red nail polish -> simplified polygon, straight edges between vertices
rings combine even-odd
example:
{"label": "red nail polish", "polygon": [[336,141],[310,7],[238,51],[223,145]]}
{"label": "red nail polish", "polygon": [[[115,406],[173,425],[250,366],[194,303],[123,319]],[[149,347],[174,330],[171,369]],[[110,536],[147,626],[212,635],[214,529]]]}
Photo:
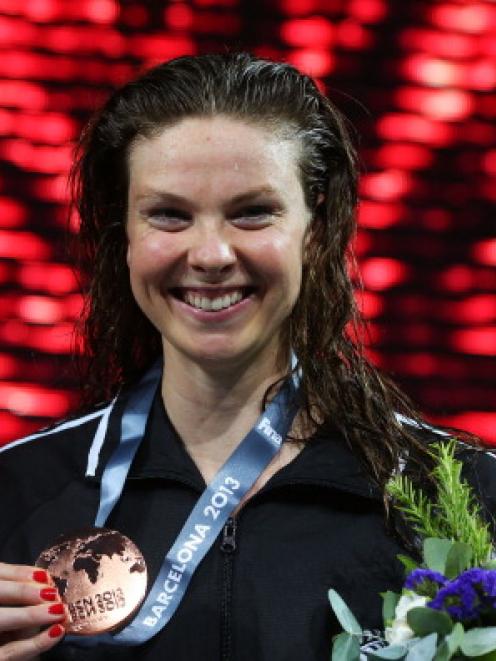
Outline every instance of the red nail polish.
{"label": "red nail polish", "polygon": [[50,638],[55,638],[59,637],[64,633],[64,629],[61,625],[57,624],[55,624],[48,630],[48,634]]}
{"label": "red nail polish", "polygon": [[48,609],[49,613],[55,615],[61,615],[65,614],[65,612],[64,607],[62,603],[52,604]]}
{"label": "red nail polish", "polygon": [[57,591],[55,588],[43,588],[40,592],[40,596],[43,600],[50,601],[54,601],[56,600],[58,596]]}
{"label": "red nail polish", "polygon": [[48,583],[48,580],[49,581],[47,572],[43,570],[35,570],[33,573],[33,580],[40,583]]}

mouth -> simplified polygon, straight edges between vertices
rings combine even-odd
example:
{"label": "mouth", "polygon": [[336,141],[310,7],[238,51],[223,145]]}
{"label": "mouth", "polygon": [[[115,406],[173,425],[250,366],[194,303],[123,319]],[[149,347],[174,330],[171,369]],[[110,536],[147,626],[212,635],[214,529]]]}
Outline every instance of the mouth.
{"label": "mouth", "polygon": [[195,309],[210,312],[215,312],[227,309],[236,305],[253,294],[255,291],[255,287],[230,288],[203,289],[199,288],[174,288],[170,289],[170,293],[177,299]]}

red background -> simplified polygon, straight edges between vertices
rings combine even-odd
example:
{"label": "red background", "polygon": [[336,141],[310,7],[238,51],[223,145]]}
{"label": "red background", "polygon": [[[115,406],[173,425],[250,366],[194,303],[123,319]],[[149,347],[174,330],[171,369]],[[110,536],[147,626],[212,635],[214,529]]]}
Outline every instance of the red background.
{"label": "red background", "polygon": [[287,60],[314,76],[358,128],[363,169],[360,230],[356,244],[365,290],[361,301],[370,325],[370,354],[375,362],[392,374],[431,419],[465,428],[496,444],[496,222],[493,215],[496,196],[496,3],[431,0],[210,0],[136,2],[128,0],[0,0],[0,444],[25,434],[67,414],[78,398],[69,367],[73,323],[81,311],[78,284],[63,247],[67,213],[66,178],[74,142],[83,123],[114,88],[155,62],[179,55],[243,48],[262,56]]}

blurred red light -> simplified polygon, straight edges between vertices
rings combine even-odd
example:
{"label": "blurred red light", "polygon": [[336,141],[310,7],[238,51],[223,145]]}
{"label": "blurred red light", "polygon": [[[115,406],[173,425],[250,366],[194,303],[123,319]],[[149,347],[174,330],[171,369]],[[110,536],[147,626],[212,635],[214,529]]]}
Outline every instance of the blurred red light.
{"label": "blurred red light", "polygon": [[472,98],[468,93],[455,90],[429,90],[417,88],[406,88],[399,88],[395,95],[396,102],[402,109],[415,111],[416,110],[435,119],[439,119],[452,121],[464,119],[472,112],[473,106]]}
{"label": "blurred red light", "polygon": [[26,221],[27,215],[27,210],[25,206],[16,200],[5,197],[0,197],[0,227],[7,228],[22,226]]}
{"label": "blurred red light", "polygon": [[406,210],[400,204],[386,204],[381,202],[377,202],[369,200],[364,200],[360,202],[358,220],[360,226],[375,229],[380,229],[392,226],[400,222]]}
{"label": "blurred red light", "polygon": [[39,423],[34,423],[24,420],[19,417],[5,411],[0,411],[0,446],[5,444],[13,440],[33,432],[40,426]]}
{"label": "blurred red light", "polygon": [[411,354],[403,355],[397,369],[399,368],[406,373],[420,377],[433,376],[439,369],[439,362],[436,356],[428,353],[418,352]]}
{"label": "blurred red light", "polygon": [[406,57],[401,66],[401,70],[404,76],[411,80],[435,87],[456,87],[462,85],[465,77],[464,68],[462,65],[431,57],[431,56],[420,54],[415,54]]}
{"label": "blurred red light", "polygon": [[400,261],[388,258],[371,258],[364,261],[360,269],[365,288],[373,290],[381,290],[390,288],[399,284],[405,280],[408,274],[408,268]]}
{"label": "blurred red light", "polygon": [[118,7],[114,0],[87,0],[85,8],[85,12],[88,19],[98,23],[112,23],[117,19],[118,13]]}
{"label": "blurred red light", "polygon": [[48,97],[47,93],[42,86],[32,83],[20,81],[16,81],[0,80],[0,97],[2,101],[2,105],[6,106],[21,107],[25,109],[36,110],[42,110],[47,104]]}
{"label": "blurred red light", "polygon": [[435,146],[440,147],[450,143],[453,139],[453,130],[452,126],[416,115],[394,113],[383,115],[377,123],[377,133],[381,138],[389,140],[398,140],[402,141],[407,140],[415,142],[429,143]]}
{"label": "blurred red light", "polygon": [[432,23],[446,30],[452,29],[461,32],[476,34],[496,28],[496,8],[483,3],[471,2],[467,4],[441,3],[434,3],[430,13],[430,19]]}
{"label": "blurred red light", "polygon": [[336,42],[346,49],[354,49],[359,50],[369,48],[372,43],[372,37],[371,33],[358,23],[352,20],[345,20],[338,25],[336,31]]}
{"label": "blurred red light", "polygon": [[446,316],[451,319],[459,321],[462,324],[481,324],[491,322],[496,322],[496,297],[493,295],[481,295],[483,294],[469,297],[461,301],[454,301],[446,303],[445,308]]}
{"label": "blurred red light", "polygon": [[78,289],[78,284],[73,270],[67,265],[51,263],[47,264],[32,262],[33,263],[26,262],[20,266],[17,278],[18,283],[25,288],[33,290],[45,291],[54,294],[63,294],[72,292]]}
{"label": "blurred red light", "polygon": [[484,171],[488,174],[492,176],[496,176],[496,149],[492,149],[482,156],[482,167]]}
{"label": "blurred red light", "polygon": [[193,11],[191,7],[182,3],[174,3],[165,8],[164,13],[164,21],[166,25],[174,29],[182,30],[191,28],[193,21]]}
{"label": "blurred red light", "polygon": [[439,284],[444,288],[450,291],[459,292],[471,289],[475,283],[474,273],[469,267],[462,265],[457,265],[448,268],[439,275]]}
{"label": "blurred red light", "polygon": [[346,8],[349,14],[354,18],[367,23],[375,23],[380,21],[386,16],[386,4],[381,0],[352,0],[346,3]]}
{"label": "blurred red light", "polygon": [[23,415],[50,417],[59,417],[64,415],[70,407],[72,397],[69,393],[43,387],[32,384],[22,384],[5,382],[0,384],[0,399],[4,403],[4,407],[12,412]]}
{"label": "blurred red light", "polygon": [[0,379],[10,378],[15,374],[18,368],[19,364],[17,359],[10,355],[5,353],[0,353]]}
{"label": "blurred red light", "polygon": [[381,172],[366,174],[362,177],[361,184],[361,194],[372,199],[385,200],[392,200],[406,195],[411,189],[413,185],[413,179],[409,173],[401,170],[389,170]]}
{"label": "blurred red light", "polygon": [[[319,5],[319,0],[280,0],[281,9],[285,14],[294,15],[303,15],[317,10]],[[203,4],[206,2],[212,5],[216,0],[196,0],[196,4]]]}
{"label": "blurred red light", "polygon": [[466,353],[473,354],[496,356],[496,327],[487,327],[475,328],[474,327],[467,329],[453,331],[450,340],[450,345],[455,349]]}
{"label": "blurred red light", "polygon": [[404,49],[423,51],[432,56],[450,59],[465,59],[473,57],[478,53],[478,44],[475,37],[469,35],[465,35],[453,33],[447,33],[443,31],[430,30],[425,28],[408,28],[400,33],[399,38],[400,43]]}
{"label": "blurred red light", "polygon": [[56,323],[64,318],[64,309],[62,303],[46,297],[36,296],[23,296],[19,298],[17,307],[18,307],[17,313],[20,318],[31,323],[46,324]]}
{"label": "blurred red light", "polygon": [[292,46],[304,47],[310,45],[315,48],[323,47],[324,48],[328,46],[333,42],[335,30],[331,22],[322,17],[310,17],[312,18],[296,19],[289,20],[281,24],[281,39]]}
{"label": "blurred red light", "polygon": [[17,259],[47,259],[51,254],[51,250],[48,243],[35,234],[28,232],[20,232],[4,230],[0,230],[0,258]]}
{"label": "blurred red light", "polygon": [[334,67],[334,58],[328,51],[322,50],[303,49],[293,51],[288,54],[287,60],[296,67],[308,75],[316,77],[320,77],[328,75]]}
{"label": "blurred red light", "polygon": [[62,203],[68,203],[69,195],[66,173],[53,176],[47,176],[43,178],[39,177],[32,185],[32,190],[35,195],[44,200]]}
{"label": "blurred red light", "polygon": [[434,420],[441,424],[458,429],[466,430],[478,436],[483,440],[496,445],[496,413],[487,411],[467,411],[462,413],[446,416],[436,416]]}
{"label": "blurred red light", "polygon": [[356,293],[356,299],[359,310],[365,319],[373,318],[379,316],[382,312],[384,308],[384,302],[382,297],[369,291],[360,291]]}
{"label": "blurred red light", "polygon": [[474,259],[478,262],[492,266],[492,265],[496,266],[496,238],[491,238],[479,242],[475,244],[472,250],[472,255]]}
{"label": "blurred red light", "polygon": [[374,164],[378,167],[386,169],[392,168],[407,169],[418,169],[427,167],[432,163],[433,157],[432,151],[423,146],[419,145],[404,143],[395,143],[391,144],[386,144],[380,147],[376,152],[374,158]]}
{"label": "blurred red light", "polygon": [[[496,63],[490,60],[484,59],[470,64],[466,69],[464,77],[464,82],[465,86],[478,90],[483,90],[492,91],[496,85]],[[496,34],[494,38],[496,39]]]}
{"label": "blurred red light", "polygon": [[133,4],[129,6],[122,5],[120,9],[120,14],[119,18],[121,22],[136,28],[143,28],[147,23],[149,18],[147,9],[142,5]]}
{"label": "blurred red light", "polygon": [[57,15],[57,0],[30,0],[24,7],[25,14],[30,20],[43,22],[53,20]]}
{"label": "blurred red light", "polygon": [[196,52],[196,45],[193,40],[185,36],[173,35],[167,36],[151,34],[131,36],[128,41],[128,49],[130,54],[143,58],[153,58],[168,59],[182,55],[193,54]]}
{"label": "blurred red light", "polygon": [[200,34],[218,35],[223,34],[231,36],[240,30],[241,25],[240,18],[237,14],[231,13],[220,14],[216,12],[209,13],[203,12],[197,12],[193,14],[193,24],[192,28],[195,33]]}

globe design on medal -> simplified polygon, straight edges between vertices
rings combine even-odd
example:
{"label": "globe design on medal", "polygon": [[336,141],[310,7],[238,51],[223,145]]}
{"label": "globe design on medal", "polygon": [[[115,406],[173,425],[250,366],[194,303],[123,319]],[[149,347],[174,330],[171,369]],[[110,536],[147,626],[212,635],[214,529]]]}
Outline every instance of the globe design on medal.
{"label": "globe design on medal", "polygon": [[68,535],[64,535],[57,539],[54,545],[42,552],[35,564],[47,570],[52,578],[66,607],[67,619],[65,626],[68,633],[83,635],[92,635],[113,630],[131,619],[145,596],[147,583],[147,570],[143,556],[134,543],[121,533],[104,528],[87,528]]}

